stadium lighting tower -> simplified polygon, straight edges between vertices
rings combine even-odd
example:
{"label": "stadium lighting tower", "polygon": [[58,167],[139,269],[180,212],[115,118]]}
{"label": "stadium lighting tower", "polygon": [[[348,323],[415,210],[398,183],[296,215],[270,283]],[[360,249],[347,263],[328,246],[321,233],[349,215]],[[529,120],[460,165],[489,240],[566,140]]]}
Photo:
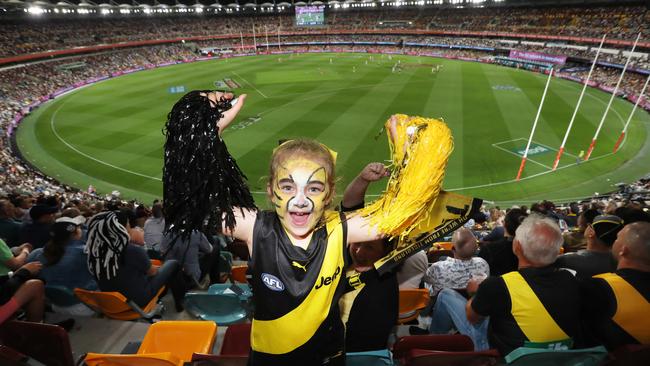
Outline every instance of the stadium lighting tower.
{"label": "stadium lighting tower", "polygon": [[587,152],[584,159],[586,162],[590,157],[591,153],[592,153],[596,143],[599,134],[606,118],[611,107],[613,101],[617,93],[623,78],[626,72],[639,40],[641,36],[641,33],[639,33],[635,41],[629,54],[625,64],[623,70],[613,91],[606,109],[601,120],[594,136]]}

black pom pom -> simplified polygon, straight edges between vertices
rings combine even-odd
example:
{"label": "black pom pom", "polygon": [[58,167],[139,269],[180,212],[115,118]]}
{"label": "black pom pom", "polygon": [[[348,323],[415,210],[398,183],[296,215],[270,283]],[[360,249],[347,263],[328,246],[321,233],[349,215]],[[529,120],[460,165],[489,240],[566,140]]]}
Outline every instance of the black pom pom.
{"label": "black pom pom", "polygon": [[246,183],[246,178],[229,152],[224,142],[219,135],[216,122],[222,117],[222,112],[230,108],[229,102],[222,100],[215,105],[208,100],[206,96],[210,91],[192,91],[181,98],[174,106],[169,114],[164,132],[166,136],[163,175],[163,208],[168,231],[188,237],[193,230],[205,231],[209,228],[221,227],[223,219],[226,228],[232,229],[235,225],[234,208],[256,209],[252,196]]}

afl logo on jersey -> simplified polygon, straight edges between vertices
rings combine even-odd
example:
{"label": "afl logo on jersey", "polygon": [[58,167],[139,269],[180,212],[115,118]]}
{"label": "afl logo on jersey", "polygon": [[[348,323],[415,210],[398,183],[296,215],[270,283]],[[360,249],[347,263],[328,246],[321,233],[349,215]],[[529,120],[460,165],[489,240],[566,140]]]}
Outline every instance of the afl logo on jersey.
{"label": "afl logo on jersey", "polygon": [[261,277],[263,282],[265,286],[274,291],[283,291],[285,287],[283,283],[275,276],[270,274],[264,273],[263,272]]}

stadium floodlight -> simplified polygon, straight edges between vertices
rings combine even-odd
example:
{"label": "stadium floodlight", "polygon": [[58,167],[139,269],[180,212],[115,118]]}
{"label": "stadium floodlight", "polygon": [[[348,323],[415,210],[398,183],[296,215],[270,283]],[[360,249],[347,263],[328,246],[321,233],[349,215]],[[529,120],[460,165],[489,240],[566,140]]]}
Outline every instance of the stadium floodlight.
{"label": "stadium floodlight", "polygon": [[40,15],[44,13],[45,13],[45,9],[42,8],[37,6],[29,6],[31,7],[27,8],[27,13],[29,13],[31,15]]}
{"label": "stadium floodlight", "polygon": [[614,99],[616,96],[623,78],[626,72],[639,40],[641,36],[641,33],[639,33],[635,41],[629,54],[625,64],[623,70],[611,95],[609,102],[601,120],[594,136],[586,154],[584,160],[587,161],[593,151],[598,137],[607,116],[609,112]]}

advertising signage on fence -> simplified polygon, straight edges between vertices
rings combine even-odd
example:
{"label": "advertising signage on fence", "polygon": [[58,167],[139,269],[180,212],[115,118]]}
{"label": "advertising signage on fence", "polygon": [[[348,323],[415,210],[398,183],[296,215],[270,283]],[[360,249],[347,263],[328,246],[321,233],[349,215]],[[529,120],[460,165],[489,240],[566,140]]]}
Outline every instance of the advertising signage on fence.
{"label": "advertising signage on fence", "polygon": [[513,58],[534,61],[549,63],[558,64],[566,64],[567,56],[551,55],[542,53],[513,50],[511,50],[509,57]]}

